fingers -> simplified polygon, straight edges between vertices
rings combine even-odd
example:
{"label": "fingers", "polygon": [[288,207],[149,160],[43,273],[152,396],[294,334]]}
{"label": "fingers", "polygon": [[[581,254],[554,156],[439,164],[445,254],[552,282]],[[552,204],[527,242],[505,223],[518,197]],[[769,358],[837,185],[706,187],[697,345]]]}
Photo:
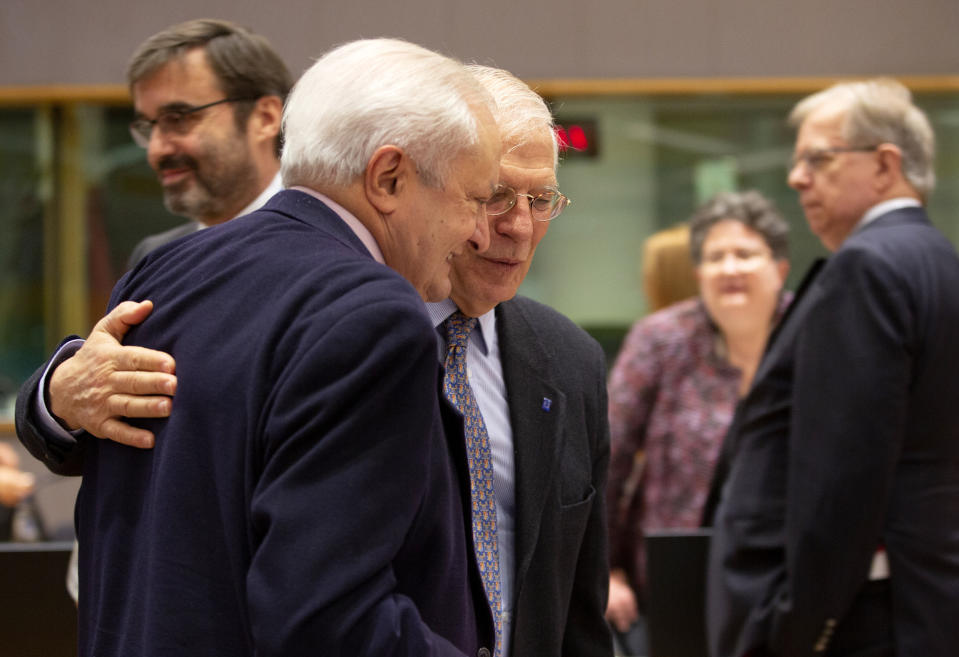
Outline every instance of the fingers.
{"label": "fingers", "polygon": [[634,594],[628,584],[614,574],[610,579],[609,596],[606,617],[619,632],[626,632],[638,618],[638,608]]}
{"label": "fingers", "polygon": [[117,313],[124,305],[135,306],[137,310],[144,308],[152,309],[152,302],[143,302],[139,304],[124,302],[97,323],[84,345],[76,354],[81,360],[98,369],[166,372],[171,374],[175,372],[175,362],[171,355],[164,352],[137,346],[122,346],[120,342],[130,326],[123,320],[137,317],[144,312],[134,313]]}
{"label": "fingers", "polygon": [[115,418],[110,418],[103,423],[99,437],[117,442],[118,443],[141,449],[149,449],[153,447],[155,443],[155,438],[152,432],[147,430],[135,427]]}
{"label": "fingers", "polygon": [[0,441],[0,466],[8,466],[12,468],[17,468],[19,465],[19,457],[14,448],[10,445]]}
{"label": "fingers", "polygon": [[33,474],[19,471],[13,468],[4,466],[0,466],[0,502],[6,506],[11,507],[16,505],[25,497],[33,492],[35,484],[35,478]]}
{"label": "fingers", "polygon": [[162,396],[152,396],[114,395],[105,402],[105,414],[99,414],[90,418],[84,425],[91,434],[102,439],[106,439],[137,448],[148,449],[154,447],[155,437],[151,431],[130,425],[125,419],[134,417],[145,418],[160,418],[169,416],[172,409],[172,399]]}
{"label": "fingers", "polygon": [[616,604],[611,601],[607,609],[606,616],[607,620],[615,627],[617,631],[624,633],[628,631],[634,622],[638,620],[638,616],[633,609],[632,613],[628,604]]}
{"label": "fingers", "polygon": [[170,354],[152,349],[132,347],[116,347],[110,351],[100,348],[96,354],[91,352],[90,356],[97,359],[93,366],[102,367],[110,371],[111,384],[124,392],[135,392],[142,389],[141,394],[155,394],[172,395],[176,390],[176,362]]}
{"label": "fingers", "polygon": [[121,341],[130,327],[142,322],[154,309],[151,301],[136,302],[128,301],[120,304],[98,322],[81,348],[71,357],[60,363],[50,376],[48,390],[48,408],[67,428],[84,429],[93,435],[138,447],[151,447],[154,439],[151,432],[136,428],[125,422],[124,418],[157,418],[169,416],[172,408],[170,397],[176,393],[175,361],[168,353],[137,346],[123,346]]}
{"label": "fingers", "polygon": [[159,418],[168,417],[172,410],[172,401],[169,397],[158,395],[149,395],[138,393],[132,395],[116,394],[109,397],[106,401],[106,414],[111,418],[115,417],[138,418]]}
{"label": "fingers", "polygon": [[146,300],[141,302],[125,301],[119,304],[94,326],[94,332],[100,330],[104,331],[119,341],[124,337],[129,328],[142,322],[152,312],[153,306],[152,301]]}

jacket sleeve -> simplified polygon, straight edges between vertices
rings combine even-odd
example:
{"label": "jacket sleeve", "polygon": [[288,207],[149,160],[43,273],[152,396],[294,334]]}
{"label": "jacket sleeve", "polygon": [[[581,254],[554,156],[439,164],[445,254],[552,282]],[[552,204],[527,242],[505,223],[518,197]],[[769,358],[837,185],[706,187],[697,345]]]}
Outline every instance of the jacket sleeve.
{"label": "jacket sleeve", "polygon": [[40,387],[46,371],[52,372],[59,364],[74,354],[80,345],[67,345],[81,339],[76,336],[69,336],[63,340],[49,360],[40,367],[21,387],[17,397],[15,411],[15,426],[18,437],[26,449],[54,473],[62,475],[80,475],[82,472],[86,434],[82,434],[75,439],[64,436],[65,431],[55,431],[46,425],[38,410],[40,405],[47,403],[41,397]]}

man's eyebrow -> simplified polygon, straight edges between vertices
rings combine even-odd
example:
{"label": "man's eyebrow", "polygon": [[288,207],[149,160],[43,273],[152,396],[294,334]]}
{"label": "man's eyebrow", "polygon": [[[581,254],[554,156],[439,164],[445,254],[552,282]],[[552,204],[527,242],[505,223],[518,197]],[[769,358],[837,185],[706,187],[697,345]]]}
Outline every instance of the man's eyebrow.
{"label": "man's eyebrow", "polygon": [[[158,115],[168,112],[179,112],[192,109],[195,105],[182,101],[175,101],[162,105],[158,110],[157,115]],[[146,118],[146,115],[142,111],[136,110],[134,115],[138,118]]]}

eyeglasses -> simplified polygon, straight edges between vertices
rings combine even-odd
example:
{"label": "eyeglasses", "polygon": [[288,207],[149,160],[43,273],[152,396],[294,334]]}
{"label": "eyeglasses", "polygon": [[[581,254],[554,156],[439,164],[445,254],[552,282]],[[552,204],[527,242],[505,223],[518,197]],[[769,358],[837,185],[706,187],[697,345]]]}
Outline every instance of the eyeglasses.
{"label": "eyeglasses", "polygon": [[547,188],[536,194],[519,194],[512,188],[501,184],[486,201],[486,211],[488,215],[493,216],[505,214],[515,206],[519,197],[524,197],[528,199],[530,212],[534,220],[546,222],[556,218],[572,201],[556,189]]}
{"label": "eyeglasses", "polygon": [[732,257],[733,270],[740,273],[749,273],[757,270],[765,264],[773,256],[770,250],[759,250],[744,248],[734,248],[726,250],[717,250],[703,253],[699,266],[706,272],[718,272],[724,270],[728,259]]}
{"label": "eyeglasses", "polygon": [[871,146],[842,146],[809,150],[795,155],[791,163],[792,170],[801,163],[805,164],[811,171],[819,171],[834,159],[834,155],[842,153],[855,152],[872,152],[878,149],[878,145]]}
{"label": "eyeglasses", "polygon": [[193,127],[199,117],[197,113],[203,110],[220,104],[256,100],[250,97],[241,97],[237,98],[227,98],[198,106],[191,106],[187,105],[162,111],[155,119],[138,118],[130,123],[129,128],[133,141],[141,147],[146,148],[149,144],[153,128],[158,127],[162,134],[182,136],[188,134]]}

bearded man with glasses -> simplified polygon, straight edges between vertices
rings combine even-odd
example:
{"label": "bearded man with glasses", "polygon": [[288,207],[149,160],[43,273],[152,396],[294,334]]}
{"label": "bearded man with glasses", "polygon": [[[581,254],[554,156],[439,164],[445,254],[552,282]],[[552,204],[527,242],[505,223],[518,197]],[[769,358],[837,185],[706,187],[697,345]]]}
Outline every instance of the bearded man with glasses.
{"label": "bearded man with glasses", "polygon": [[130,258],[131,266],[156,247],[200,228],[221,223],[256,209],[281,188],[279,175],[280,123],[283,102],[293,82],[286,66],[265,38],[235,24],[223,20],[199,19],[172,26],[147,39],[133,54],[127,67],[127,79],[134,105],[135,117],[129,128],[134,141],[144,149],[162,187],[165,207],[172,213],[190,218],[191,222],[146,239],[135,248]]}

